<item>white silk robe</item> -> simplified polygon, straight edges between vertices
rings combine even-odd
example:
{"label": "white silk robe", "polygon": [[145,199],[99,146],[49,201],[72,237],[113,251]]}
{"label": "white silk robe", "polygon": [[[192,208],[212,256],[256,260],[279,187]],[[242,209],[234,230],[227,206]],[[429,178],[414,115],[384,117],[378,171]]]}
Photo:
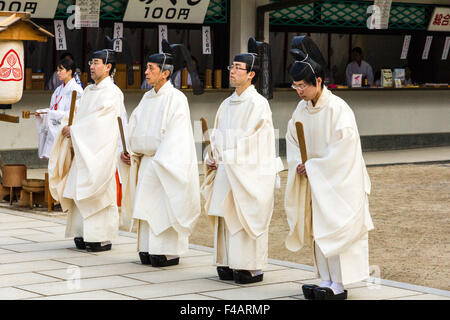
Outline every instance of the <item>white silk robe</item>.
{"label": "white silk robe", "polygon": [[239,97],[235,92],[228,98],[222,102],[215,119],[214,129],[211,135],[211,144],[213,157],[218,165],[218,170],[208,170],[201,190],[206,201],[205,210],[215,233],[215,256],[214,263],[218,265],[227,265],[233,269],[255,270],[263,268],[267,262],[268,252],[268,231],[273,211],[274,197],[274,190],[278,171],[282,171],[282,161],[276,157],[274,130],[272,120],[272,115],[268,101],[251,85]]}
{"label": "white silk robe", "polygon": [[77,84],[73,77],[66,85],[62,84],[56,88],[52,95],[49,108],[41,109],[37,110],[37,112],[47,112],[47,114],[42,114],[40,117],[36,117],[36,124],[39,136],[38,152],[39,158],[49,158],[55,139],[59,132],[68,122],[72,93],[73,90],[77,91],[77,101],[78,103],[84,91],[81,86]]}
{"label": "white silk robe", "polygon": [[[374,228],[369,212],[368,197],[371,188],[370,181],[362,155],[360,139],[354,115],[347,103],[324,87],[323,92],[314,107],[310,101],[300,101],[290,120],[286,136],[288,166],[289,170],[285,198],[285,206],[290,232],[286,240],[286,247],[295,252],[305,244],[311,244],[311,236],[327,258],[339,255],[343,284],[361,281],[369,276],[368,253],[368,232]],[[298,120],[303,123],[308,159],[305,163],[307,179],[296,173],[296,168],[302,161],[299,150],[295,124]],[[311,187],[312,227],[308,225],[307,206],[301,199],[306,196],[307,187]]]}
{"label": "white silk robe", "polygon": [[[72,138],[68,139],[59,133],[48,164],[50,191],[54,199],[60,201],[63,211],[69,213],[66,236],[79,236],[80,230],[75,230],[71,215],[75,211],[80,214],[85,224],[96,224],[92,226],[84,226],[84,230],[94,230],[88,234],[83,234],[86,242],[99,242],[114,239],[117,234],[119,219],[116,203],[116,188],[115,173],[117,165],[117,156],[119,133],[117,118],[123,110],[123,94],[108,76],[98,84],[91,85],[86,88],[74,115],[73,123],[70,129]],[[94,231],[106,229],[110,231],[106,235],[107,239],[98,239]],[[71,146],[73,147],[74,157],[71,156]],[[97,215],[105,216],[100,219]]]}
{"label": "white silk robe", "polygon": [[[180,255],[188,251],[188,239],[201,212],[200,204],[199,181],[197,161],[189,107],[186,96],[167,81],[157,92],[153,89],[145,93],[139,104],[130,116],[127,133],[128,151],[131,155],[131,167],[120,161],[121,176],[126,178],[122,211],[126,211],[128,216],[132,212],[132,218],[146,224],[144,229],[137,229],[139,238],[143,237],[149,241],[142,248],[138,240],[138,250],[153,254]],[[140,234],[145,230],[146,235]]]}

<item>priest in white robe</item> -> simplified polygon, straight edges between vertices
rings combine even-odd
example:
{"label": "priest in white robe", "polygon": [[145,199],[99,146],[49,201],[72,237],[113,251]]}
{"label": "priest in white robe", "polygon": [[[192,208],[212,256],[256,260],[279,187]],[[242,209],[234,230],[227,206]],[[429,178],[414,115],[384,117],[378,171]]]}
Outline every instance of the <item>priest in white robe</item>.
{"label": "priest in white robe", "polygon": [[[297,106],[289,122],[286,137],[288,170],[288,178],[285,196],[285,207],[290,231],[286,241],[286,247],[292,251],[297,251],[304,245],[312,244],[314,262],[317,274],[322,280],[320,285],[307,284],[302,287],[305,298],[320,300],[348,298],[344,286],[352,283],[361,281],[369,277],[368,231],[374,229],[369,210],[368,197],[371,185],[362,154],[359,134],[353,112],[346,102],[328,90],[323,84],[324,72],[321,66],[297,48],[290,51],[296,60],[289,71],[293,81],[293,87],[302,99]],[[295,124],[297,121],[303,123],[307,157],[307,161],[302,161]],[[308,186],[310,190],[310,200],[308,200]]]}
{"label": "priest in white robe", "polygon": [[267,99],[258,93],[253,84],[256,80],[260,69],[258,56],[254,53],[243,53],[234,57],[232,66],[228,67],[230,71],[230,83],[235,89],[234,93],[222,102],[217,112],[211,136],[211,151],[206,159],[207,172],[201,190],[206,201],[205,211],[214,231],[214,260],[220,280],[233,280],[237,283],[255,283],[263,280],[263,270],[268,260],[268,233],[274,205],[274,189],[276,185],[278,171],[282,169],[281,159],[276,158],[274,130],[272,120],[272,113]]}
{"label": "priest in white robe", "polygon": [[73,76],[75,72],[75,64],[73,60],[69,58],[65,58],[58,62],[57,67],[57,75],[62,84],[57,87],[52,95],[49,108],[42,109],[38,109],[35,113],[36,124],[39,136],[38,151],[39,158],[48,160],[56,137],[62,128],[67,125],[69,114],[72,94],[73,90],[77,92],[77,101],[78,103],[83,92],[82,87],[78,84]]}
{"label": "priest in white robe", "polygon": [[72,125],[64,127],[58,137],[52,152],[49,163],[49,183],[52,196],[61,203],[62,209],[68,213],[66,232],[66,237],[73,237],[77,248],[95,252],[111,250],[112,241],[117,237],[119,225],[119,215],[116,200],[116,182],[115,173],[117,169],[117,156],[119,133],[117,118],[123,110],[123,95],[121,91],[113,82],[110,76],[114,69],[115,63],[114,50],[104,49],[92,53],[92,59],[89,61],[91,76],[95,83],[86,88],[76,109]]}
{"label": "priest in white robe", "polygon": [[122,210],[132,214],[133,222],[137,224],[139,257],[142,263],[156,267],[177,265],[181,256],[189,250],[189,237],[201,212],[200,201],[198,168],[189,107],[186,96],[172,85],[168,79],[173,71],[174,55],[166,53],[149,55],[145,74],[147,83],[154,87],[145,93],[139,104],[130,116],[127,133],[127,147],[128,154],[122,153],[120,169],[122,177],[126,177]]}

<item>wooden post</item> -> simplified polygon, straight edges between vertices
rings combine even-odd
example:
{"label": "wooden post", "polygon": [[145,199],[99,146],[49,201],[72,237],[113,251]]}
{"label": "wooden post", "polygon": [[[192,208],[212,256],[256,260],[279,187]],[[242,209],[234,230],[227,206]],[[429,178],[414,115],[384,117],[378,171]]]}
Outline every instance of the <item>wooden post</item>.
{"label": "wooden post", "polygon": [[215,88],[217,89],[221,89],[222,87],[222,70],[220,69],[216,69],[215,72],[214,76],[215,84]]}
{"label": "wooden post", "polygon": [[181,88],[184,89],[188,88],[188,70],[186,69],[182,69],[181,72]]}
{"label": "wooden post", "polygon": [[206,81],[205,82],[205,88],[207,89],[211,89],[212,87],[212,69],[206,69],[205,74]]}

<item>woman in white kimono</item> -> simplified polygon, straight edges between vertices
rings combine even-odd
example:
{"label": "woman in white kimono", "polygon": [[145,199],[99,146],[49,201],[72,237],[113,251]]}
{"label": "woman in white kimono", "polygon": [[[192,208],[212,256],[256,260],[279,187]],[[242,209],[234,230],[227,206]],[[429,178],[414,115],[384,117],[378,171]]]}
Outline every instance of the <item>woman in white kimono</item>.
{"label": "woman in white kimono", "polygon": [[[343,285],[361,281],[369,277],[368,232],[374,228],[369,212],[368,197],[370,193],[370,181],[362,155],[360,140],[354,114],[346,102],[332,93],[323,85],[324,73],[322,67],[298,49],[290,50],[296,60],[288,71],[293,79],[292,88],[296,90],[301,100],[289,121],[286,137],[288,170],[288,178],[285,196],[285,206],[290,232],[286,240],[287,249],[297,251],[305,244],[311,244],[316,272],[322,280],[320,286],[308,284],[301,286],[306,299],[325,300],[347,299],[347,293]],[[295,123],[303,123],[307,160],[301,159]],[[310,198],[304,195],[310,186]]]}
{"label": "woman in white kimono", "polygon": [[75,64],[73,60],[69,58],[65,58],[58,62],[57,69],[58,78],[64,83],[57,87],[52,96],[51,99],[49,108],[36,110],[35,115],[36,119],[36,123],[39,135],[39,141],[38,154],[41,159],[48,159],[50,155],[55,139],[60,130],[67,124],[70,108],[72,91],[77,91],[77,102],[81,97],[83,90],[73,77],[75,70]]}

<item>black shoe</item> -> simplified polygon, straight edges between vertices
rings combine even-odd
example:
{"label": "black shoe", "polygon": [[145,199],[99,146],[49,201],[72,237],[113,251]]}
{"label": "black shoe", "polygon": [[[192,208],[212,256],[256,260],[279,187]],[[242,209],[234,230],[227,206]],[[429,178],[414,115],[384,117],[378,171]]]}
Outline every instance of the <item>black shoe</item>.
{"label": "black shoe", "polygon": [[347,290],[339,294],[334,294],[333,290],[331,288],[327,287],[318,287],[314,289],[314,292],[315,300],[346,300],[347,298]]}
{"label": "black shoe", "polygon": [[74,240],[75,244],[77,249],[81,249],[82,250],[86,249],[86,245],[82,237],[75,237]]}
{"label": "black shoe", "polygon": [[233,274],[233,270],[230,268],[226,266],[221,266],[217,267],[217,272],[219,276],[220,280],[234,280]]}
{"label": "black shoe", "polygon": [[252,283],[259,282],[263,280],[263,274],[258,275],[256,276],[252,276],[250,272],[246,270],[233,270],[234,281],[237,283],[243,284],[247,284]]}
{"label": "black shoe", "polygon": [[152,267],[164,267],[168,266],[177,265],[179,264],[179,258],[176,258],[168,260],[167,259],[165,255],[153,255],[149,254]]}
{"label": "black shoe", "polygon": [[102,242],[85,242],[87,251],[90,252],[98,252],[107,251],[111,250],[112,244],[110,243],[103,245],[102,246]]}
{"label": "black shoe", "polygon": [[310,300],[314,300],[315,298],[314,293],[314,289],[320,287],[317,285],[310,284],[306,284],[302,286],[303,296],[304,294],[305,299]]}
{"label": "black shoe", "polygon": [[139,256],[142,264],[145,265],[151,265],[150,256],[148,252],[139,252]]}

